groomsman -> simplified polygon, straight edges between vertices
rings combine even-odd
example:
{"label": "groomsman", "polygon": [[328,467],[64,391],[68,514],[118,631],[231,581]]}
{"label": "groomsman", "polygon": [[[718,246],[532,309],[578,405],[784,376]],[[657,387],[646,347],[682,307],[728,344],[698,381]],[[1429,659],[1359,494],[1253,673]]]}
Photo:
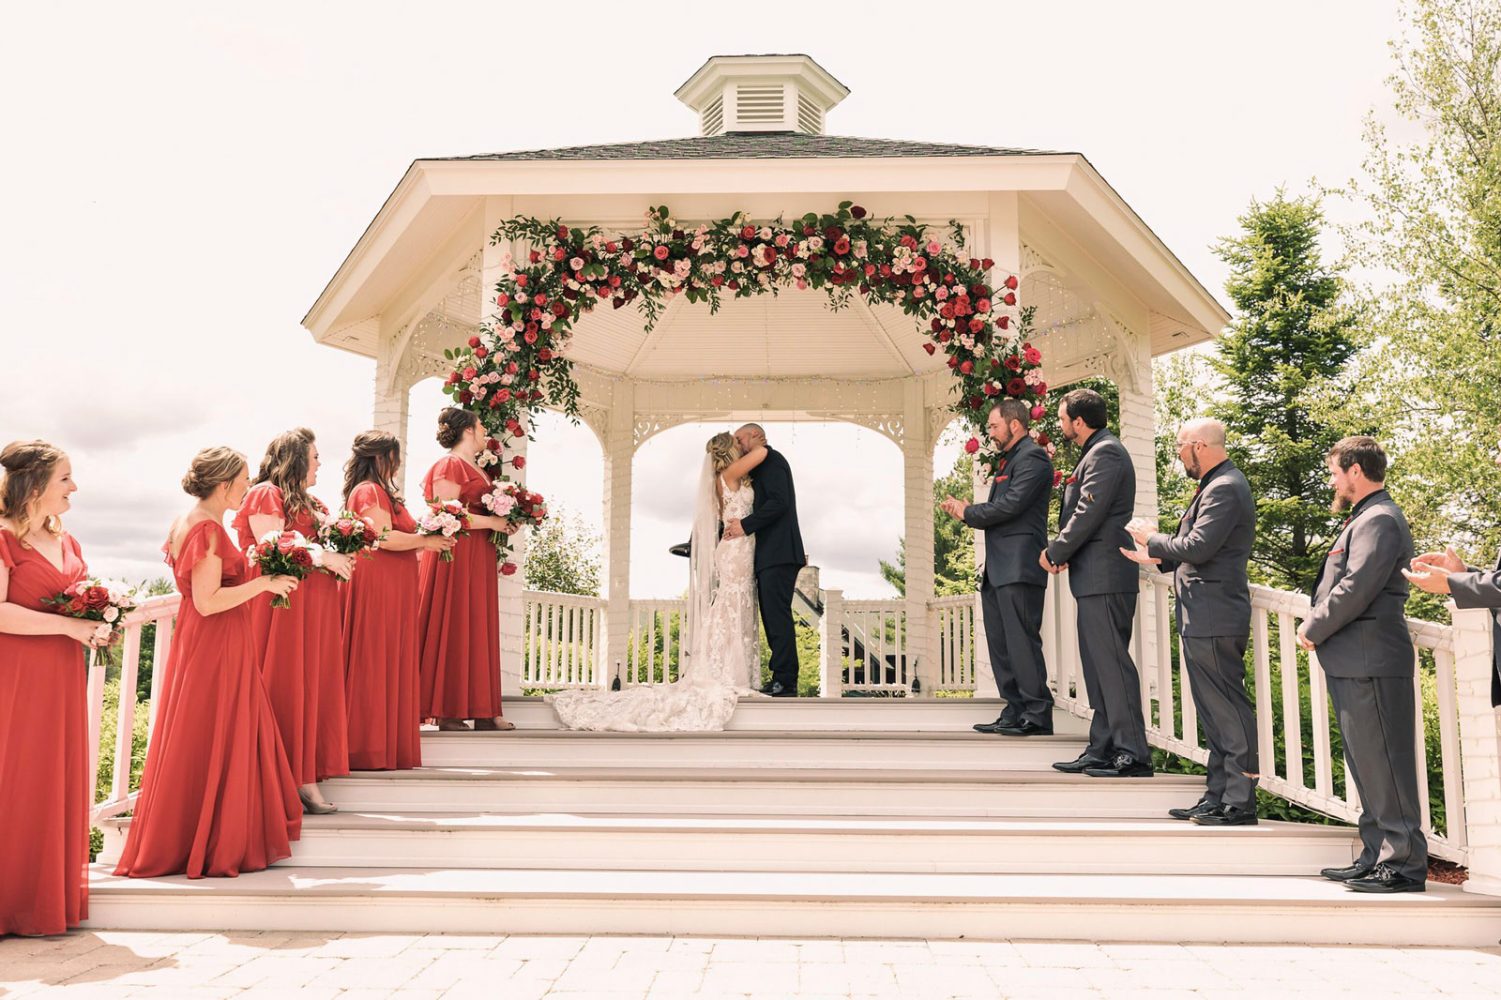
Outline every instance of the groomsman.
{"label": "groomsman", "polygon": [[1029,436],[1030,408],[1019,400],[1007,399],[995,405],[988,414],[986,431],[1002,452],[985,501],[968,505],[951,496],[944,500],[941,508],[970,527],[984,530],[985,559],[980,587],[983,617],[994,678],[1006,706],[996,722],[975,724],[976,731],[1014,736],[1052,735],[1053,696],[1048,686],[1041,636],[1047,577],[1038,560],[1047,540],[1048,507],[1054,471],[1046,450]]}
{"label": "groomsman", "polygon": [[1211,418],[1187,422],[1177,434],[1177,453],[1185,472],[1199,483],[1174,536],[1156,532],[1156,524],[1146,519],[1133,520],[1127,527],[1140,548],[1121,551],[1137,563],[1156,563],[1173,577],[1177,628],[1190,680],[1191,694],[1210,746],[1206,794],[1193,807],[1168,810],[1171,817],[1211,826],[1255,825],[1257,821],[1255,796],[1258,774],[1258,741],[1254,708],[1246,692],[1244,657],[1249,639],[1251,609],[1247,568],[1255,536],[1256,513],[1250,485],[1226,453],[1224,424]]}
{"label": "groomsman", "polygon": [[1100,777],[1145,777],[1153,774],[1141,708],[1138,673],[1129,649],[1139,589],[1138,566],[1119,552],[1131,542],[1125,527],[1134,509],[1136,482],[1133,462],[1121,442],[1106,429],[1107,409],[1103,397],[1091,389],[1074,389],[1064,396],[1058,408],[1063,437],[1084,449],[1076,468],[1065,484],[1058,534],[1038,558],[1042,568],[1055,574],[1068,569],[1070,589],[1077,603],[1077,638],[1087,693],[1093,713],[1087,748],[1076,760],[1052,765],[1061,771]]}
{"label": "groomsman", "polygon": [[1298,644],[1319,656],[1345,745],[1349,773],[1363,806],[1359,826],[1363,849],[1353,866],[1323,870],[1322,875],[1362,892],[1385,893],[1424,891],[1428,860],[1426,839],[1422,829],[1415,750],[1414,655],[1403,612],[1409,588],[1403,574],[1412,556],[1412,540],[1405,516],[1383,487],[1388,458],[1373,437],[1355,436],[1337,442],[1327,457],[1335,511],[1350,509],[1315,582],[1311,613],[1298,629]]}
{"label": "groomsman", "polygon": [[[1430,593],[1450,595],[1458,608],[1493,608],[1493,670],[1491,678],[1491,702],[1493,707],[1501,707],[1501,557],[1497,560],[1496,569],[1488,571],[1464,564],[1451,547],[1441,553],[1426,553],[1414,558],[1411,571],[1403,573],[1413,584]],[[1501,465],[1501,451],[1497,452],[1496,464]]]}

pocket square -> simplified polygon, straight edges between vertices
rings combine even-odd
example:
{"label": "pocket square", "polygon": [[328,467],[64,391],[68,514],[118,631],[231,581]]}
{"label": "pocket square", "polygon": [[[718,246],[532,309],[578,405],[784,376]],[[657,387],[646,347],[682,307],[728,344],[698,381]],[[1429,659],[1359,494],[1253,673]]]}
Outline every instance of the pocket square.
{"label": "pocket square", "polygon": [[1344,553],[1347,549],[1341,548],[1330,550],[1329,557],[1332,557]]}

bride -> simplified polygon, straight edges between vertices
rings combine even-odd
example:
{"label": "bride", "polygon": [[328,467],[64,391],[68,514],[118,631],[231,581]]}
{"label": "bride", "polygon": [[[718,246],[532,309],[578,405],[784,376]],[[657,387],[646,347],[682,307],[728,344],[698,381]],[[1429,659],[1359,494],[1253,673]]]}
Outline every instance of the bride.
{"label": "bride", "polygon": [[620,691],[573,690],[548,697],[565,729],[636,732],[715,731],[724,729],[741,695],[755,693],[759,687],[760,664],[756,620],[753,535],[721,540],[722,525],[728,520],[746,517],[752,511],[754,492],[747,475],[767,457],[764,445],[742,455],[731,433],[718,433],[708,441],[698,489],[695,520],[691,537],[691,574],[687,621],[693,628],[678,680],[670,684],[634,686]]}

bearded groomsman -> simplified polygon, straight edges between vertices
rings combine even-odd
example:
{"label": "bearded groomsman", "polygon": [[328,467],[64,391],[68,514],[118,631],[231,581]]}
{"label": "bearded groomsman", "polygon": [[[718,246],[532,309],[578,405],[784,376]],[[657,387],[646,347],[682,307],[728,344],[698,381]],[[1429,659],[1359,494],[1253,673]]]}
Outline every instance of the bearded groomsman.
{"label": "bearded groomsman", "polygon": [[1021,401],[1009,398],[993,406],[987,417],[987,433],[1000,449],[1000,458],[985,501],[967,505],[951,496],[944,500],[941,508],[970,527],[984,530],[985,560],[980,586],[982,609],[993,674],[1005,707],[997,721],[974,725],[976,731],[1014,736],[1052,735],[1053,696],[1048,686],[1041,636],[1047,577],[1038,560],[1047,540],[1048,505],[1053,483],[1053,467],[1046,451],[1029,435],[1030,409]]}
{"label": "bearded groomsman", "polygon": [[1322,875],[1362,892],[1385,893],[1424,891],[1427,868],[1427,842],[1421,826],[1415,747],[1414,654],[1403,611],[1409,588],[1403,574],[1412,556],[1411,533],[1403,513],[1383,487],[1388,458],[1375,439],[1359,435],[1337,441],[1327,457],[1335,511],[1350,510],[1320,570],[1309,615],[1297,631],[1303,649],[1315,651],[1323,668],[1345,746],[1349,774],[1363,806],[1359,826],[1363,849],[1353,866],[1323,870]]}
{"label": "bearded groomsman", "polygon": [[1173,577],[1176,623],[1190,680],[1190,690],[1209,745],[1207,787],[1204,796],[1193,807],[1168,810],[1171,817],[1213,827],[1257,824],[1255,795],[1258,775],[1258,748],[1255,711],[1246,691],[1244,657],[1249,639],[1251,609],[1247,568],[1255,536],[1256,512],[1251,490],[1243,473],[1231,462],[1225,448],[1225,425],[1211,418],[1187,422],[1177,433],[1178,458],[1187,474],[1199,483],[1174,536],[1156,531],[1156,525],[1147,519],[1132,520],[1127,529],[1140,547],[1121,551],[1136,563],[1156,563]]}
{"label": "bearded groomsman", "polygon": [[1074,389],[1061,398],[1058,414],[1064,438],[1082,448],[1081,456],[1064,489],[1059,533],[1038,558],[1042,568],[1055,574],[1067,569],[1070,589],[1077,603],[1077,638],[1085,683],[1093,715],[1086,749],[1075,761],[1054,763],[1055,770],[1099,777],[1147,777],[1153,774],[1141,706],[1138,673],[1129,649],[1139,591],[1138,566],[1119,552],[1131,542],[1126,528],[1135,504],[1136,478],[1131,458],[1118,438],[1105,429],[1108,411],[1102,395],[1089,389]]}
{"label": "bearded groomsman", "polygon": [[[1404,574],[1413,584],[1430,593],[1450,595],[1458,609],[1485,608],[1493,609],[1493,669],[1491,679],[1491,702],[1493,707],[1501,707],[1501,557],[1497,560],[1496,569],[1488,571],[1464,564],[1451,546],[1442,553],[1430,552],[1413,558],[1412,569]],[[1501,466],[1501,449],[1495,461]]]}

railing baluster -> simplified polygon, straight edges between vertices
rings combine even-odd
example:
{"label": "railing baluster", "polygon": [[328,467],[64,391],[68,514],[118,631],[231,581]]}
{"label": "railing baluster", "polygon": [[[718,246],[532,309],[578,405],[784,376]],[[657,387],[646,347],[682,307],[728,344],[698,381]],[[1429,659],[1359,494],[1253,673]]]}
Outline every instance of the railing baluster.
{"label": "railing baluster", "polygon": [[1254,705],[1257,722],[1258,744],[1258,759],[1263,772],[1275,775],[1275,747],[1273,730],[1272,691],[1271,686],[1268,615],[1265,609],[1253,605],[1252,633],[1254,668]]}
{"label": "railing baluster", "polygon": [[111,801],[122,801],[129,796],[132,760],[137,678],[138,674],[142,626],[137,623],[125,627],[118,687],[117,727],[111,789]]}
{"label": "railing baluster", "polygon": [[95,651],[90,650],[87,655],[89,717],[88,725],[90,756],[88,772],[89,776],[88,786],[89,802],[94,805],[97,801],[97,786],[103,707],[103,700],[106,668]]}
{"label": "railing baluster", "polygon": [[168,674],[171,645],[175,630],[175,617],[165,617],[155,621],[155,633],[153,647],[152,672],[148,711],[148,732],[154,727],[161,693]]}
{"label": "railing baluster", "polygon": [[1317,661],[1316,651],[1309,654],[1310,705],[1315,776],[1314,787],[1316,794],[1333,799],[1330,718],[1330,708],[1324,671]]}
{"label": "railing baluster", "polygon": [[1414,731],[1414,746],[1422,827],[1426,831],[1433,832],[1428,771],[1428,761],[1424,705],[1422,689],[1423,670],[1420,650],[1414,646],[1413,653],[1414,665],[1413,684],[1415,718]]}
{"label": "railing baluster", "polygon": [[1156,668],[1158,711],[1158,722],[1157,731],[1162,739],[1171,740],[1174,732],[1176,707],[1172,681],[1172,645],[1170,639],[1169,603],[1164,593],[1158,603],[1155,622],[1156,638]]}
{"label": "railing baluster", "polygon": [[1467,845],[1463,783],[1460,752],[1458,713],[1454,655],[1446,650],[1434,650],[1436,697],[1440,730],[1440,747],[1444,787],[1445,839],[1457,847],[1463,848]]}
{"label": "railing baluster", "polygon": [[1292,615],[1279,611],[1279,655],[1283,708],[1283,726],[1287,782],[1295,788],[1306,788],[1302,760],[1301,715],[1299,672]]}

